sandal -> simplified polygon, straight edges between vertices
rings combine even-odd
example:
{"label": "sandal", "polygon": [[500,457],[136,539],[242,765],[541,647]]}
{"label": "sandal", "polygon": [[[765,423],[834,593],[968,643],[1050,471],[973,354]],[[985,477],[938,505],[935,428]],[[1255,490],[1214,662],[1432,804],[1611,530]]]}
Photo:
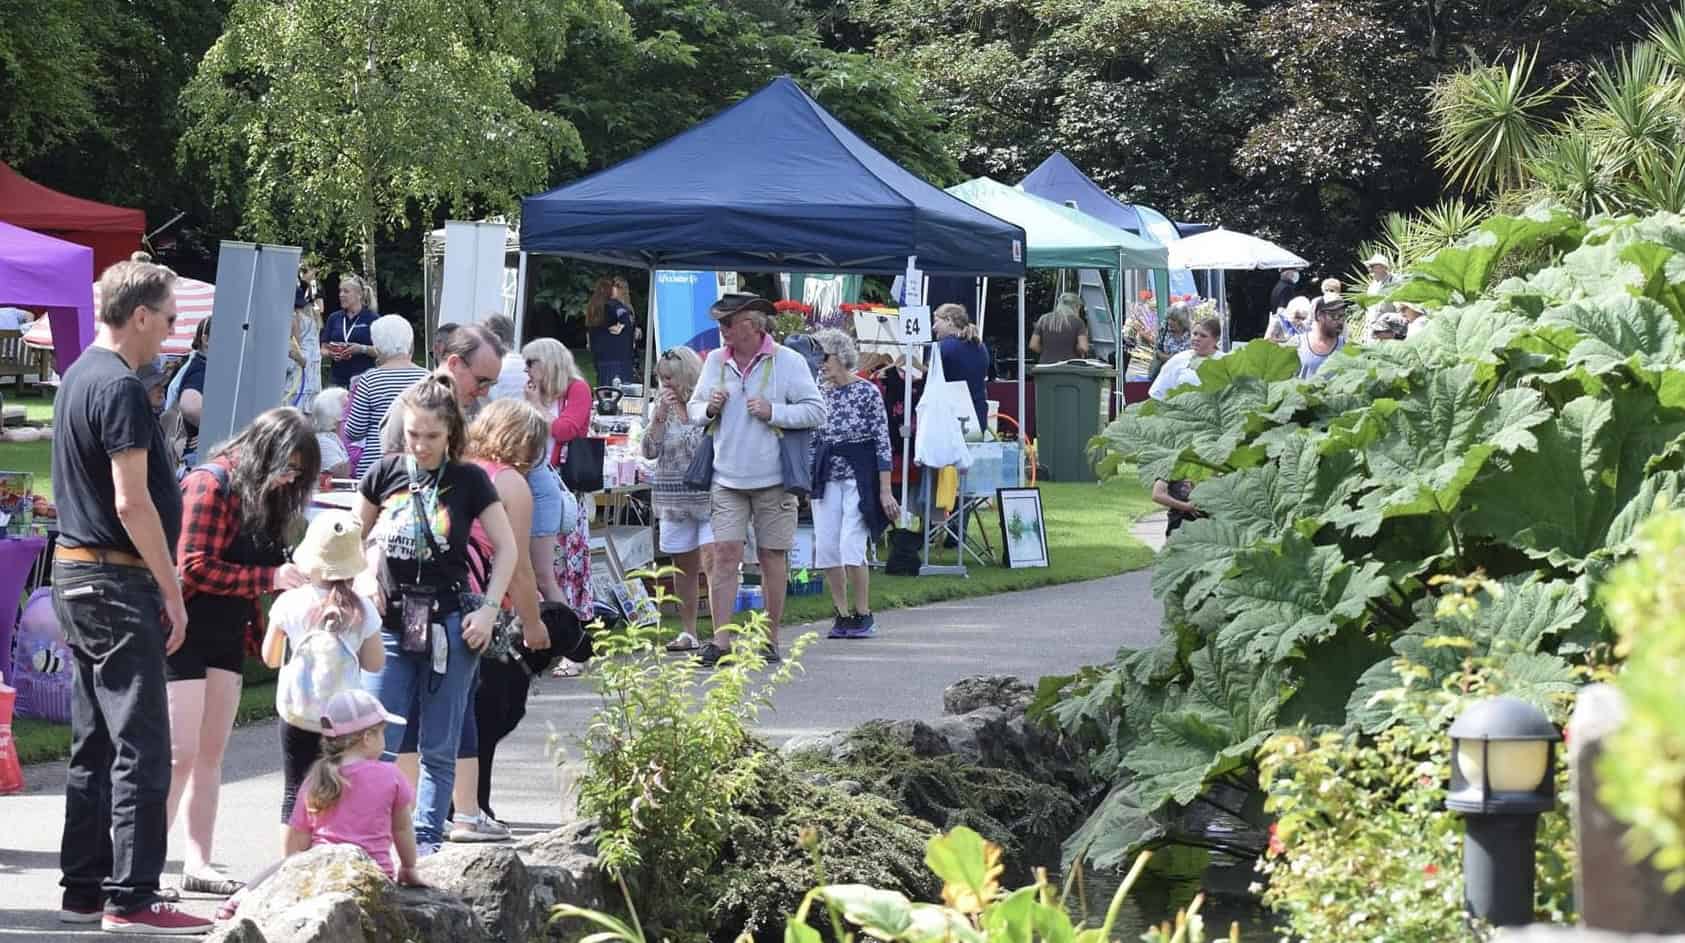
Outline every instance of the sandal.
{"label": "sandal", "polygon": [[700,647],[695,636],[688,632],[682,632],[679,636],[665,646],[666,651],[672,653],[696,651]]}
{"label": "sandal", "polygon": [[187,892],[225,897],[233,895],[244,887],[244,882],[220,876],[212,878],[201,877],[196,875],[184,874],[181,883],[181,889]]}
{"label": "sandal", "polygon": [[551,672],[552,678],[578,678],[583,674],[584,670],[583,666],[564,659]]}

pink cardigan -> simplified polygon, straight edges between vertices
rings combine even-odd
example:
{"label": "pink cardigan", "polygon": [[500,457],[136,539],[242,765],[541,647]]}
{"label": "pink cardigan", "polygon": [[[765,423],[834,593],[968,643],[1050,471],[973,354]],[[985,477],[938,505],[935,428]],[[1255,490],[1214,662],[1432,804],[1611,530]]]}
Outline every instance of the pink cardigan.
{"label": "pink cardigan", "polygon": [[590,386],[584,380],[576,380],[568,386],[559,402],[558,416],[551,422],[550,431],[552,443],[551,464],[559,466],[562,460],[562,450],[568,442],[586,435],[589,431],[593,397]]}

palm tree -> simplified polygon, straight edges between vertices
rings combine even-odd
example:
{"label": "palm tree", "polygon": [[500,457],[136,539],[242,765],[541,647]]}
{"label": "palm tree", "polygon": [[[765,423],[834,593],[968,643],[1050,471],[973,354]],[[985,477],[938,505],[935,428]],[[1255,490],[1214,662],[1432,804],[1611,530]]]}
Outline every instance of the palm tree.
{"label": "palm tree", "polygon": [[1454,72],[1431,87],[1430,114],[1436,122],[1433,144],[1437,165],[1446,172],[1450,181],[1470,191],[1504,190],[1521,186],[1526,179],[1526,162],[1536,157],[1541,139],[1546,134],[1549,113],[1559,106],[1559,95],[1567,81],[1545,89],[1532,88],[1536,55],[1522,51],[1508,69],[1495,65]]}

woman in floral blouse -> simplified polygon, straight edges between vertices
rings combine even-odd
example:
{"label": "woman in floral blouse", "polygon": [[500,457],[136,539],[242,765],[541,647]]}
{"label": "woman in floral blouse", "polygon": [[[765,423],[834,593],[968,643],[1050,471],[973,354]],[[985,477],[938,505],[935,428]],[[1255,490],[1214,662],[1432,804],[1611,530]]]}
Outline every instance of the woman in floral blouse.
{"label": "woman in floral blouse", "polygon": [[703,558],[713,540],[710,524],[710,494],[686,489],[684,476],[704,436],[704,427],[689,423],[685,407],[697,383],[703,362],[695,352],[682,346],[665,351],[656,366],[660,387],[650,424],[641,442],[644,456],[657,462],[652,481],[652,501],[659,520],[660,551],[672,556],[680,572],[676,582],[680,605],[681,634],[666,646],[669,651],[690,651],[699,647],[695,632],[698,607],[699,581],[705,568]]}
{"label": "woman in floral blouse", "polygon": [[813,336],[825,356],[821,368],[821,390],[826,402],[826,420],[814,436],[813,513],[815,532],[815,566],[822,569],[837,612],[830,638],[869,638],[877,633],[869,600],[869,569],[866,564],[867,543],[876,540],[900,512],[891,485],[892,455],[884,400],[877,387],[854,374],[859,358],[854,340],[839,330],[823,330]]}

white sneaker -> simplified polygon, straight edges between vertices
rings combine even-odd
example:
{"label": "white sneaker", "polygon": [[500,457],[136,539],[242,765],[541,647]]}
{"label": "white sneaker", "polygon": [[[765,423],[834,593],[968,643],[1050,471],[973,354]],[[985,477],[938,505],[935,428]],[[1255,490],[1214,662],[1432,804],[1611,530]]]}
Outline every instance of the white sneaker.
{"label": "white sneaker", "polygon": [[508,827],[483,813],[470,817],[458,816],[454,819],[448,837],[448,841],[463,843],[508,841],[512,836]]}

